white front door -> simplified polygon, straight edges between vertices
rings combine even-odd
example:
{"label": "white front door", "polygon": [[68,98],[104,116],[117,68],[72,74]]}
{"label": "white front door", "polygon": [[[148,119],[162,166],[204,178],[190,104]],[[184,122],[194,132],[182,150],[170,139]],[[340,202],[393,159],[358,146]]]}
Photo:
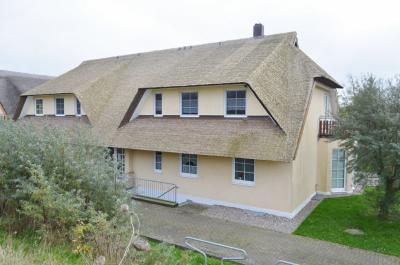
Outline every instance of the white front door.
{"label": "white front door", "polygon": [[333,149],[332,154],[332,169],[331,180],[332,178],[331,187],[331,191],[334,192],[344,192],[345,190],[346,176],[346,160],[345,151],[342,149]]}

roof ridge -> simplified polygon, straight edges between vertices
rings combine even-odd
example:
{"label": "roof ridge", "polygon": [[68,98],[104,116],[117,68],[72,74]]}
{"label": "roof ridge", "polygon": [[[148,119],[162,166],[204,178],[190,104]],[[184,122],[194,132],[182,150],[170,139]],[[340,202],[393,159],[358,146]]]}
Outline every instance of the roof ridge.
{"label": "roof ridge", "polygon": [[216,42],[212,42],[200,44],[183,46],[164,49],[159,49],[123,55],[106,57],[102,58],[85,60],[81,64],[81,65],[103,61],[107,61],[119,59],[123,60],[125,59],[129,59],[135,56],[139,56],[154,53],[160,52],[164,52],[180,50],[189,50],[195,48],[200,48],[208,46],[217,45],[221,45],[235,42],[239,41],[262,40],[282,36],[282,37],[286,36],[287,41],[291,36],[295,40],[297,37],[297,31],[289,31],[291,32],[286,32],[267,35],[260,37],[252,37],[228,40]]}

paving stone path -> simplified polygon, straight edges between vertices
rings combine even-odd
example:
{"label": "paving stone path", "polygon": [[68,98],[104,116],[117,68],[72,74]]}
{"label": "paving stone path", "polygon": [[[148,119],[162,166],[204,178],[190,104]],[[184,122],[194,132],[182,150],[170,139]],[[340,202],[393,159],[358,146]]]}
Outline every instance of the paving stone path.
{"label": "paving stone path", "polygon": [[142,222],[141,235],[183,246],[184,244],[184,237],[191,236],[237,247],[245,249],[248,253],[249,257],[245,264],[273,264],[276,260],[281,259],[304,265],[342,265],[371,264],[384,265],[395,264],[400,265],[400,258],[389,256],[318,240],[277,232],[270,230],[206,216],[200,214],[203,208],[190,205],[176,208],[172,208],[141,202],[137,202],[137,211]]}

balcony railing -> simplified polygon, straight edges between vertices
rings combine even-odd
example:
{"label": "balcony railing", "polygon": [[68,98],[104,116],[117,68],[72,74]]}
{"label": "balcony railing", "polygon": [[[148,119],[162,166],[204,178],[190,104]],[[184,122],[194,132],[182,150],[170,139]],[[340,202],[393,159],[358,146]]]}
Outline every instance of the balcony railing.
{"label": "balcony railing", "polygon": [[153,180],[146,179],[134,177],[132,179],[134,185],[128,189],[132,192],[133,198],[137,199],[141,199],[158,203],[166,204],[176,206],[177,204],[177,187],[175,184]]}
{"label": "balcony railing", "polygon": [[332,137],[334,132],[334,129],[336,125],[336,121],[334,119],[330,118],[321,118],[319,121],[319,137]]}

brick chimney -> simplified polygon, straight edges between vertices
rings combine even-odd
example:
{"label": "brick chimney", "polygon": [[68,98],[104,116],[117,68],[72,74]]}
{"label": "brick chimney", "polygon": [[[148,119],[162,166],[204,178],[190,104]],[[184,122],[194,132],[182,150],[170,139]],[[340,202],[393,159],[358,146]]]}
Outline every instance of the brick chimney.
{"label": "brick chimney", "polygon": [[264,36],[264,28],[263,24],[259,23],[256,23],[253,27],[253,37],[255,38]]}

